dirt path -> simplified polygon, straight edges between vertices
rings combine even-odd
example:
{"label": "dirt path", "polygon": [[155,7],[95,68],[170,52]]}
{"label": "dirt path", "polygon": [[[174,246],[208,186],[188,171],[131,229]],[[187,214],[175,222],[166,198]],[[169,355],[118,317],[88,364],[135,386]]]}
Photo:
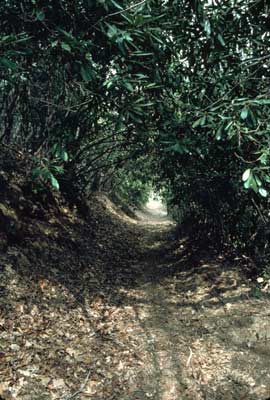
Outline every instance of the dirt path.
{"label": "dirt path", "polygon": [[0,260],[1,281],[0,290],[0,400],[199,400],[266,400],[270,397],[270,299],[255,296],[254,285],[240,274],[237,260],[228,259],[224,254],[211,254],[197,245],[193,238],[183,236],[176,240],[174,228],[165,216],[139,214],[141,221],[135,221],[122,214],[103,196],[94,202],[90,223],[64,211],[64,215],[41,223],[31,219],[27,224],[31,233],[35,231],[35,237],[26,234],[23,247],[20,243],[10,245]]}
{"label": "dirt path", "polygon": [[268,399],[270,395],[270,314],[269,301],[256,299],[250,294],[249,282],[239,275],[235,266],[230,265],[221,255],[214,258],[201,253],[196,253],[196,249],[189,248],[189,238],[182,238],[182,244],[175,246],[170,226],[166,224],[166,218],[157,218],[140,214],[142,220],[141,227],[145,245],[144,253],[139,269],[141,273],[138,279],[136,289],[125,291],[126,299],[136,312],[131,331],[140,337],[140,356],[144,361],[140,375],[140,384],[135,377],[137,388],[122,399],[189,400],[213,399],[220,400],[242,400]]}

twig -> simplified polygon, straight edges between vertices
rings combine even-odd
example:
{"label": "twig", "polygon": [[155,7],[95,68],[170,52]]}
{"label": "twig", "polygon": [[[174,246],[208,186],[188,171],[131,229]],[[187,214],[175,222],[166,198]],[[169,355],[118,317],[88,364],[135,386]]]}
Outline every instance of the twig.
{"label": "twig", "polygon": [[10,150],[15,152],[16,153],[21,156],[23,154],[22,151],[17,150],[14,146],[6,144],[1,142],[1,146],[2,146]]}
{"label": "twig", "polygon": [[81,387],[74,393],[69,396],[63,397],[62,400],[70,400],[76,397],[81,393],[82,393],[86,386],[90,377],[91,371],[92,370],[89,370],[85,380]]}
{"label": "twig", "polygon": [[[213,102],[205,108],[200,111],[203,112],[207,111],[213,107],[214,106],[225,100],[227,96],[233,92],[239,85],[239,82],[236,84],[229,90],[219,99]],[[259,71],[260,67],[260,65],[257,69],[248,75],[244,78],[245,79],[241,82],[244,83]]]}
{"label": "twig", "polygon": [[261,219],[265,225],[266,225],[268,221],[267,220],[262,213],[259,207],[253,198],[252,199],[251,198],[252,202],[254,205],[258,213],[261,218]]}
{"label": "twig", "polygon": [[119,11],[109,14],[108,14],[101,18],[95,23],[90,27],[91,29],[96,27],[100,22],[102,22],[112,16],[113,16],[125,13],[127,11],[143,4],[148,0],[143,0],[139,2]]}
{"label": "twig", "polygon": [[193,356],[193,353],[191,348],[189,346],[190,354],[188,360],[186,364],[186,367],[188,367],[190,363]]}
{"label": "twig", "polygon": [[112,16],[124,13],[125,12],[140,5],[141,5],[147,1],[145,0],[143,0],[139,2],[130,6],[125,9],[123,9],[119,11],[109,14],[107,16],[106,15],[104,19],[109,17]]}
{"label": "twig", "polygon": [[260,161],[258,160],[262,157],[261,156],[254,160],[246,160],[240,155],[235,152],[234,151],[234,155],[241,160],[246,163],[252,164],[258,161]]}
{"label": "twig", "polygon": [[241,62],[242,63],[244,63],[252,61],[260,61],[270,58],[270,54],[260,57],[255,58],[257,57],[255,57],[246,59]]}
{"label": "twig", "polygon": [[77,111],[73,108],[77,106],[75,105],[70,107],[66,106],[59,105],[49,101],[33,96],[30,96],[31,99],[36,100],[36,101],[58,109],[70,112],[75,112]]}

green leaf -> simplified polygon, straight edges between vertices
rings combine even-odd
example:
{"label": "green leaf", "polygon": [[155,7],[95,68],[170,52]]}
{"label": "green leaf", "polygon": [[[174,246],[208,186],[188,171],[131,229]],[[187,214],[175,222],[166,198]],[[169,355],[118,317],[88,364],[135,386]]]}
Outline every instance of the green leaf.
{"label": "green leaf", "polygon": [[59,183],[57,179],[51,174],[50,177],[51,183],[54,188],[58,190],[59,190]]}
{"label": "green leaf", "polygon": [[204,23],[204,29],[208,36],[212,35],[211,34],[211,25],[209,20],[206,20]]}
{"label": "green leaf", "polygon": [[112,0],[109,1],[114,5],[114,6],[120,10],[123,10],[123,6],[122,8],[116,1]]}
{"label": "green leaf", "polygon": [[74,40],[74,36],[70,33],[60,28],[57,29],[60,31],[65,37],[66,35],[66,38]]}
{"label": "green leaf", "polygon": [[219,140],[217,141],[221,140],[222,136],[223,127],[221,127],[223,126],[219,127],[218,131],[217,131],[215,136],[216,140]]}
{"label": "green leaf", "polygon": [[264,188],[259,188],[259,194],[263,197],[267,197],[268,195],[267,189],[266,191]]}
{"label": "green leaf", "polygon": [[123,13],[122,12],[121,17],[124,18],[129,24],[133,24],[133,20],[129,17],[131,16],[128,16]]}
{"label": "green leaf", "polygon": [[232,121],[231,121],[226,125],[225,130],[225,131],[229,131],[231,127],[232,127],[234,122]]}
{"label": "green leaf", "polygon": [[131,111],[129,114],[130,118],[136,122],[141,124],[142,123],[144,122],[133,113]]}
{"label": "green leaf", "polygon": [[187,152],[187,149],[179,143],[176,143],[175,145],[171,147],[171,151],[181,154],[185,154],[183,153]]}
{"label": "green leaf", "polygon": [[243,108],[240,115],[241,119],[245,120],[248,116],[249,111],[248,108],[244,107],[246,108]]}
{"label": "green leaf", "polygon": [[90,68],[85,66],[81,66],[80,71],[80,73],[84,81],[87,82],[90,80],[91,80],[92,76]]}
{"label": "green leaf", "polygon": [[242,178],[242,179],[244,182],[248,180],[251,174],[251,169],[248,169],[243,173]]}
{"label": "green leaf", "polygon": [[251,175],[248,181],[250,181],[249,185],[251,189],[252,188],[256,193],[258,190],[258,188],[257,183],[253,176]]}
{"label": "green leaf", "polygon": [[92,54],[90,53],[86,53],[85,55],[85,59],[89,61],[92,61]]}
{"label": "green leaf", "polygon": [[252,103],[262,105],[270,105],[270,99],[261,99],[259,100],[254,100],[250,102]]}
{"label": "green leaf", "polygon": [[268,175],[264,175],[264,180],[269,183],[270,183],[270,176]]}
{"label": "green leaf", "polygon": [[126,88],[130,91],[132,92],[134,90],[132,85],[127,81],[124,81],[123,83]]}
{"label": "green leaf", "polygon": [[32,173],[33,177],[37,177],[41,175],[42,175],[42,169],[39,167],[35,168],[32,170]]}
{"label": "green leaf", "polygon": [[220,34],[219,33],[217,37],[222,46],[224,46],[225,48],[226,45],[222,35]]}
{"label": "green leaf", "polygon": [[62,49],[70,53],[71,52],[71,48],[69,44],[62,42],[61,45]]}
{"label": "green leaf", "polygon": [[53,165],[52,170],[59,174],[63,174],[64,172],[64,168],[61,166],[54,166]]}
{"label": "green leaf", "polygon": [[44,22],[45,17],[45,13],[43,11],[39,11],[36,16],[37,20],[42,22],[43,20]]}
{"label": "green leaf", "polygon": [[155,39],[154,40],[158,42],[159,44],[164,45],[164,42],[160,39],[162,38],[160,38],[155,35],[151,33],[151,37]]}
{"label": "green leaf", "polygon": [[4,65],[3,66],[12,70],[16,70],[17,68],[17,64],[15,62],[11,61],[6,58],[0,58],[0,65]]}
{"label": "green leaf", "polygon": [[67,162],[68,160],[68,153],[67,152],[63,150],[61,153],[61,157],[63,160],[63,161]]}
{"label": "green leaf", "polygon": [[205,122],[205,116],[204,116],[200,118],[193,123],[192,128],[195,128],[199,126],[203,126]]}
{"label": "green leaf", "polygon": [[52,174],[48,168],[49,167],[45,167],[42,171],[42,177],[48,180],[50,180],[52,176]]}
{"label": "green leaf", "polygon": [[146,75],[139,73],[140,74],[135,74],[138,79],[143,79],[148,78],[147,75]]}
{"label": "green leaf", "polygon": [[142,57],[147,56],[152,56],[155,54],[151,53],[138,52],[134,52],[133,51],[132,56],[140,57],[141,55]]}
{"label": "green leaf", "polygon": [[158,85],[155,83],[151,83],[149,84],[144,86],[145,89],[155,89],[163,87],[162,85]]}
{"label": "green leaf", "polygon": [[109,27],[108,32],[107,31],[107,36],[111,39],[118,34],[118,29],[113,25],[109,25],[108,23]]}
{"label": "green leaf", "polygon": [[252,110],[250,108],[248,112],[251,119],[254,127],[256,127],[257,123],[257,120]]}
{"label": "green leaf", "polygon": [[262,183],[259,177],[257,176],[255,176],[255,178],[256,182],[259,187],[262,186]]}
{"label": "green leaf", "polygon": [[250,175],[248,179],[244,182],[244,187],[247,189],[251,188],[252,189],[256,192],[258,191],[258,187],[256,181],[252,175]]}
{"label": "green leaf", "polygon": [[250,177],[248,180],[244,182],[244,185],[245,189],[249,189],[250,185]]}

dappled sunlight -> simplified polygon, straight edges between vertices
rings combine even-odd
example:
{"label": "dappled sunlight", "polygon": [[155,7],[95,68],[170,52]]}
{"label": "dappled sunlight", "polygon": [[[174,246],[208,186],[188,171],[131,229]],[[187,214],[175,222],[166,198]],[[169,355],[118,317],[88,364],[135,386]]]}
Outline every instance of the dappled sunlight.
{"label": "dappled sunlight", "polygon": [[215,1],[80,0],[42,1],[2,0],[0,4],[1,35],[0,154],[0,400],[264,400],[270,400],[270,154],[269,137],[270,115],[270,81],[269,0]]}
{"label": "dappled sunlight", "polygon": [[[79,220],[69,221],[68,227],[69,237],[62,223],[53,220],[36,226],[38,235],[42,234],[43,259],[46,253],[52,262],[52,271],[43,269],[41,274],[30,264],[21,268],[26,256],[22,255],[18,260],[22,277],[15,280],[13,274],[9,284],[10,294],[15,284],[19,295],[35,291],[35,306],[30,317],[35,329],[44,330],[44,334],[26,333],[35,346],[41,346],[40,355],[43,364],[39,366],[39,375],[27,377],[28,381],[18,383],[15,390],[27,385],[27,390],[47,390],[39,380],[43,373],[43,365],[60,365],[58,370],[53,369],[52,388],[67,394],[73,386],[75,392],[78,382],[71,377],[75,373],[86,382],[81,398],[107,399],[174,400],[237,400],[241,398],[252,400],[266,398],[267,390],[263,385],[269,383],[268,367],[269,353],[267,342],[270,336],[269,307],[257,299],[251,298],[250,287],[240,274],[238,269],[223,256],[214,254],[185,233],[179,239],[171,225],[166,225],[168,218],[150,214],[150,211],[141,211],[142,219],[138,220],[128,217],[104,195],[95,196],[96,203],[90,214],[98,221],[94,229],[95,235]],[[56,268],[54,260],[59,260],[58,246],[54,238],[65,237],[64,243],[77,243],[80,252],[72,254],[65,248],[67,256]],[[46,306],[47,312],[41,312],[52,324],[44,328],[44,321],[33,316],[42,310],[41,305]],[[45,335],[56,338],[56,346],[60,343],[65,350],[65,355],[59,354]],[[150,208],[158,213],[163,204],[153,197]],[[27,285],[20,288],[20,281],[24,282],[31,276],[31,290]],[[25,305],[20,304],[15,314],[18,321]],[[67,337],[72,337],[67,347],[62,336],[63,326]],[[87,371],[90,365],[93,375],[86,383]],[[108,227],[105,231],[99,221],[105,220]],[[81,256],[84,260],[78,278],[78,264],[82,262]],[[30,362],[26,368],[29,375],[32,367]],[[95,263],[91,258],[95,250]],[[231,392],[236,393],[235,397],[229,397]],[[65,270],[65,281],[61,278]],[[11,338],[4,341],[9,345]],[[57,389],[59,382],[64,386]],[[66,229],[68,221],[65,213]],[[62,375],[63,369],[69,373]],[[76,334],[79,325],[80,335]]]}
{"label": "dappled sunlight", "polygon": [[[160,255],[164,246],[156,235],[156,227],[152,226],[152,237],[145,246],[146,251],[151,251],[151,260],[146,259],[140,267],[145,271],[141,284],[127,294],[126,301],[136,307],[136,314],[146,339],[146,351],[151,355],[152,363],[150,367],[153,383],[150,398],[161,400],[178,400],[182,398],[193,400],[212,399],[233,400],[244,398],[250,400],[263,398],[267,393],[266,386],[258,384],[258,374],[252,366],[258,365],[263,375],[267,381],[266,363],[260,352],[264,347],[257,337],[260,333],[264,322],[264,336],[269,336],[269,319],[264,317],[266,308],[260,310],[262,303],[255,299],[251,300],[248,295],[250,289],[237,269],[227,263],[226,257],[203,255],[194,260],[193,255],[195,248],[187,238],[178,241],[178,250],[174,246],[166,248],[166,258]],[[251,318],[255,311],[258,317]],[[145,374],[149,372],[149,366],[146,367]]]}

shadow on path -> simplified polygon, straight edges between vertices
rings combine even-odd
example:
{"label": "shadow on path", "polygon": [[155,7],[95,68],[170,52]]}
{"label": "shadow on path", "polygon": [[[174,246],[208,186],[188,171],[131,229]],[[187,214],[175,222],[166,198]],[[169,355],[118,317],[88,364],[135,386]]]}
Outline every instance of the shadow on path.
{"label": "shadow on path", "polygon": [[101,197],[97,199],[96,209],[90,210],[85,220],[69,215],[62,215],[47,221],[28,220],[29,231],[21,243],[13,244],[1,258],[0,334],[1,379],[14,391],[13,396],[19,400],[41,400],[62,399],[79,388],[91,371],[90,376],[78,398],[100,400],[266,400],[270,395],[269,349],[270,333],[269,299],[254,299],[248,280],[241,275],[237,261],[229,260],[225,254],[218,254],[188,236],[176,237],[174,225],[166,215],[146,210],[139,212],[137,221],[120,214],[109,201]]}

